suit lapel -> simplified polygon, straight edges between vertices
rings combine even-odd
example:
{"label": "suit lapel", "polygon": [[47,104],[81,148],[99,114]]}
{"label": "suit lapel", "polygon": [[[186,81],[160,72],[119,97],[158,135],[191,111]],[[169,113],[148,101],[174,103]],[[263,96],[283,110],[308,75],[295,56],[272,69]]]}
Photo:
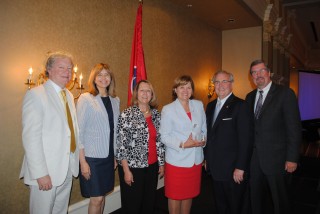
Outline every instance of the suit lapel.
{"label": "suit lapel", "polygon": [[46,91],[48,99],[48,103],[49,102],[56,108],[59,113],[60,116],[65,120],[66,120],[64,107],[62,102],[61,99],[56,91],[52,85],[48,82],[47,81],[44,85],[44,87]]}
{"label": "suit lapel", "polygon": [[108,115],[106,110],[104,104],[100,95],[98,95],[94,97],[94,101],[96,102],[98,106],[100,111],[101,111],[103,116],[106,121],[108,121]]}
{"label": "suit lapel", "polygon": [[207,121],[210,126],[209,125],[208,129],[212,127],[213,127],[213,119],[216,106],[217,102],[217,99],[213,100],[215,101],[212,101],[211,107],[210,105],[208,111],[208,116]]}
{"label": "suit lapel", "polygon": [[[192,122],[185,111],[182,105],[178,99],[177,98],[175,102],[176,108],[175,107],[178,116],[179,115],[180,115],[179,118],[183,118],[184,121],[188,121],[190,124],[191,126]],[[192,114],[193,108],[193,106],[191,104],[191,99],[189,102],[189,106],[191,114]]]}
{"label": "suit lapel", "polygon": [[250,109],[252,112],[253,114],[255,106],[255,101],[257,90],[258,89],[254,90],[254,91],[249,98],[248,103],[250,107]]}

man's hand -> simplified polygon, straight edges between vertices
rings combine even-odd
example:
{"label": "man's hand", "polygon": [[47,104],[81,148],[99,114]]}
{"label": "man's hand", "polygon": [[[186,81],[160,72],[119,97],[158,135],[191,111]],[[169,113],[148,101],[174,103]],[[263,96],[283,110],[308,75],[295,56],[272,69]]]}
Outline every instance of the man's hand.
{"label": "man's hand", "polygon": [[52,189],[52,184],[51,179],[49,175],[47,175],[43,177],[37,179],[38,187],[39,185],[39,190],[47,191],[51,189]]}
{"label": "man's hand", "polygon": [[297,168],[297,163],[288,161],[286,161],[285,166],[285,170],[289,173],[290,173],[294,172]]}
{"label": "man's hand", "polygon": [[244,171],[239,169],[235,169],[233,173],[233,178],[236,183],[240,184],[243,180]]}

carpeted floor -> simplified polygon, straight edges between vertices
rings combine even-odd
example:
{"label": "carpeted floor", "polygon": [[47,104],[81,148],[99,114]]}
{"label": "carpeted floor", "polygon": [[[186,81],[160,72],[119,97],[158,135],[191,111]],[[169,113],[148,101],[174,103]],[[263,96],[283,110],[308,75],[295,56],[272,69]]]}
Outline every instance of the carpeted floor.
{"label": "carpeted floor", "polygon": [[[309,156],[302,152],[302,156],[300,160],[298,169],[291,178],[292,185],[291,186],[291,194],[293,210],[293,214],[320,214],[320,190],[319,186],[320,170],[320,161],[319,157]],[[201,192],[199,196],[194,199],[192,207],[191,214],[216,214],[215,207],[212,192],[212,187],[211,178],[203,171],[202,179],[202,183]],[[162,188],[157,191],[157,202],[155,210],[155,214],[167,214],[168,212],[167,199],[164,195],[164,188]],[[111,214],[121,214],[121,209],[119,209]],[[266,213],[272,214],[272,207]],[[314,148],[319,150],[319,146]]]}

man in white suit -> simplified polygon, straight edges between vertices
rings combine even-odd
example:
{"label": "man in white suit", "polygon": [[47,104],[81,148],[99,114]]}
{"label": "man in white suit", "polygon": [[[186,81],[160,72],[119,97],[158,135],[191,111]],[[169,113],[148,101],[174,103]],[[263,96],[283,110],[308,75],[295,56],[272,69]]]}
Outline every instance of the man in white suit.
{"label": "man in white suit", "polygon": [[[58,214],[67,213],[68,205],[72,183],[72,176],[78,176],[79,168],[79,149],[75,146],[78,139],[78,127],[76,117],[76,112],[72,94],[65,87],[72,77],[73,64],[71,55],[63,52],[49,53],[44,70],[49,80],[44,84],[29,90],[24,97],[22,116],[22,138],[25,154],[21,171],[20,178],[24,178],[24,183],[30,187],[30,214],[49,214],[54,213]],[[67,103],[63,100],[62,90],[64,90],[66,95]],[[68,123],[68,113],[71,117]]]}

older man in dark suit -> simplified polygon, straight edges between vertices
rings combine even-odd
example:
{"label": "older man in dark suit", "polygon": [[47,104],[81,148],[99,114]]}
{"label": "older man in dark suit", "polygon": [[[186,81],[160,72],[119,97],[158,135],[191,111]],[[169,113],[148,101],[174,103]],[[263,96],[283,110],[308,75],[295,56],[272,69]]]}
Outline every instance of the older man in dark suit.
{"label": "older man in dark suit", "polygon": [[253,214],[260,214],[264,213],[265,209],[264,205],[266,193],[270,191],[273,204],[273,210],[274,214],[290,213],[289,207],[288,186],[286,180],[288,173],[293,173],[296,169],[299,156],[299,149],[301,141],[301,126],[300,115],[297,101],[294,93],[290,88],[274,84],[270,78],[270,70],[262,60],[256,60],[251,63],[250,70],[253,82],[258,88],[248,94],[246,99],[251,108],[252,116],[254,119],[254,148],[251,163],[251,172],[250,185],[252,210]]}
{"label": "older man in dark suit", "polygon": [[211,174],[213,180],[214,190],[214,194],[217,210],[219,214],[233,214],[248,213],[247,211],[241,212],[245,203],[244,196],[248,180],[248,173],[250,158],[252,154],[253,132],[253,121],[250,115],[249,109],[244,100],[237,97],[232,93],[232,88],[234,80],[232,73],[224,71],[217,71],[213,78],[215,88],[218,98],[208,104],[206,111],[208,136],[205,151],[206,168]]}

